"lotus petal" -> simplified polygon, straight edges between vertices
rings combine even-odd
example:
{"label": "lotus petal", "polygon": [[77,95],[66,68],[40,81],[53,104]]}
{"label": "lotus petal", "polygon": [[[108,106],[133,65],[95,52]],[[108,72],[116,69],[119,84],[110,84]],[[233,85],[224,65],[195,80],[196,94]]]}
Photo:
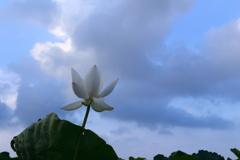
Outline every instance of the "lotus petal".
{"label": "lotus petal", "polygon": [[108,85],[98,96],[100,97],[104,97],[110,94],[114,89],[119,79],[120,78],[117,79]]}
{"label": "lotus petal", "polygon": [[81,107],[82,105],[82,101],[79,101],[72,103],[61,108],[62,109],[68,111],[70,111],[75,110]]}
{"label": "lotus petal", "polygon": [[91,97],[96,97],[98,95],[101,82],[101,75],[96,65],[94,65],[87,73],[84,79],[84,86],[90,98]]}
{"label": "lotus petal", "polygon": [[104,79],[102,74],[99,70],[100,80],[100,84],[98,92],[98,94],[101,90],[103,85]]}
{"label": "lotus petal", "polygon": [[75,82],[76,83],[83,88],[84,88],[83,85],[83,80],[75,69],[72,68],[71,70],[72,76],[72,82]]}
{"label": "lotus petal", "polygon": [[73,82],[72,83],[72,87],[75,94],[76,95],[80,98],[84,99],[88,99],[89,95],[88,97],[88,94],[85,89],[78,85],[77,83]]}
{"label": "lotus petal", "polygon": [[110,111],[114,109],[114,108],[109,106],[109,105],[104,102],[104,98],[100,97],[102,98],[92,98],[92,100],[93,100],[91,104],[93,109],[97,112],[101,112],[105,110],[109,110]]}

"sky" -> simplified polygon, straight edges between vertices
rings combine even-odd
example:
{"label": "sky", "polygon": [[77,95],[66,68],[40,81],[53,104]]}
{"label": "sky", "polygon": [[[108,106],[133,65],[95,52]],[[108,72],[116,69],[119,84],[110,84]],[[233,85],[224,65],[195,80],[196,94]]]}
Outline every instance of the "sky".
{"label": "sky", "polygon": [[180,150],[189,154],[196,153],[201,149],[219,153],[224,157],[237,158],[231,153],[230,148],[240,148],[238,141],[240,129],[240,30],[240,1],[234,0],[211,0],[207,1],[197,0],[155,0],[151,1],[139,0],[51,0],[2,0],[0,4],[0,74],[0,152],[8,151],[12,157],[16,155],[11,149],[9,144],[12,138],[21,132],[28,126],[52,112],[58,113],[59,118],[68,120],[73,123],[81,125],[86,111],[86,106],[73,111],[65,111],[60,108],[79,99],[73,92],[71,86],[71,68],[76,69],[82,78],[93,65],[97,65],[104,77],[103,88],[117,78],[119,78],[118,84],[112,93],[105,98],[105,102],[114,107],[113,111],[96,112],[91,110],[85,127],[92,130],[113,147],[119,157],[126,159],[130,156],[139,157],[145,157],[150,160],[157,154],[163,154],[168,157],[171,152]]}

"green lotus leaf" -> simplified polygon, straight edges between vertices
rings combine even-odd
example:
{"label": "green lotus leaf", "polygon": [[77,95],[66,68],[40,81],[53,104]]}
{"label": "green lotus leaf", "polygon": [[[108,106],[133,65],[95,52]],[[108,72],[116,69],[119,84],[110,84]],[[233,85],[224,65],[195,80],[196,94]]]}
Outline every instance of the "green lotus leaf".
{"label": "green lotus leaf", "polygon": [[146,158],[142,158],[142,157],[135,158],[131,156],[130,155],[129,160],[146,160]]}
{"label": "green lotus leaf", "polygon": [[0,155],[0,160],[14,160],[12,159],[18,160],[17,156],[16,158],[12,158],[9,156],[9,152],[1,152]]}
{"label": "green lotus leaf", "polygon": [[170,160],[168,158],[161,154],[159,154],[155,156],[154,159],[155,160]]}
{"label": "green lotus leaf", "polygon": [[188,155],[186,153],[179,150],[180,151],[178,151],[171,153],[171,154],[168,158],[171,160],[172,160],[176,157],[178,157],[184,155]]}
{"label": "green lotus leaf", "polygon": [[199,150],[197,154],[196,153],[192,154],[200,160],[224,160],[224,156],[223,158],[222,156],[217,154],[218,153],[212,152],[211,152],[203,150]]}
{"label": "green lotus leaf", "polygon": [[179,156],[173,158],[172,160],[200,160],[198,158],[192,155],[186,155],[188,154]]}
{"label": "green lotus leaf", "polygon": [[117,160],[118,157],[112,147],[108,144],[96,134],[90,130],[83,130],[83,128],[65,120],[60,120],[55,113],[51,113],[44,118],[32,124],[22,132],[18,136],[14,137],[11,143],[13,148],[18,156],[20,160],[68,160],[73,159],[77,143],[80,136],[80,145],[77,154],[78,159],[85,160],[95,160],[99,159],[110,160]]}
{"label": "green lotus leaf", "polygon": [[240,158],[240,151],[238,149],[234,148],[233,149],[229,149],[239,158]]}
{"label": "green lotus leaf", "polygon": [[9,153],[10,152],[8,152],[4,151],[6,152],[1,152],[0,155],[0,157],[10,158]]}

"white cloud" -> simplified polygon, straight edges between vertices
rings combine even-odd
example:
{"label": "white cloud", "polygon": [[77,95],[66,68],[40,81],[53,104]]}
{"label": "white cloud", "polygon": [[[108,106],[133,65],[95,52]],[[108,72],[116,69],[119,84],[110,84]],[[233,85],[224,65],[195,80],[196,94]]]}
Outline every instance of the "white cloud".
{"label": "white cloud", "polygon": [[18,91],[18,83],[20,79],[16,74],[8,72],[3,69],[0,68],[0,100],[1,102],[6,104],[7,106],[13,110],[17,109],[16,108],[16,102],[18,94],[17,89]]}
{"label": "white cloud", "polygon": [[[67,37],[66,33],[65,33],[61,27],[62,26],[58,26],[56,27],[52,29],[51,28],[49,32],[62,39],[66,39]],[[70,39],[69,40],[70,42]]]}
{"label": "white cloud", "polygon": [[[95,64],[95,55],[94,51],[90,48],[84,51],[77,51],[74,46],[73,46],[70,38],[69,38],[63,43],[58,42],[54,43],[50,42],[43,43],[39,43],[35,44],[35,45],[31,51],[31,55],[38,61],[40,62],[41,66],[42,69],[50,75],[57,76],[66,77],[67,74],[68,76],[72,67],[83,72],[87,70],[87,68],[94,64]],[[87,63],[90,62],[92,63]]]}
{"label": "white cloud", "polygon": [[77,26],[79,25],[90,16],[95,9],[96,8],[95,5],[99,3],[98,1],[94,1],[76,0],[59,0],[58,3],[61,9],[61,15],[58,22],[57,27],[60,27],[66,33],[64,34],[70,35],[74,34],[74,30],[75,31]]}

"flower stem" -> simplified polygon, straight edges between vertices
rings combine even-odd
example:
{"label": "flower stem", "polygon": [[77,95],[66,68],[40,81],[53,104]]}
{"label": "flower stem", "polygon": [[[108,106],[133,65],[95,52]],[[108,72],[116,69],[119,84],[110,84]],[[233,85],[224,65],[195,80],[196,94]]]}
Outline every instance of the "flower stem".
{"label": "flower stem", "polygon": [[85,127],[88,116],[90,110],[90,106],[91,102],[87,108],[84,119],[82,126],[84,130],[85,128]]}
{"label": "flower stem", "polygon": [[79,135],[78,141],[77,144],[74,155],[74,160],[77,160],[77,157],[78,153],[77,155],[79,148],[82,135],[82,132],[83,134],[84,130],[82,130]]}
{"label": "flower stem", "polygon": [[91,101],[90,103],[87,107],[87,108],[84,119],[82,126],[82,129],[79,135],[78,141],[77,144],[75,151],[74,158],[74,160],[77,160],[77,155],[79,154],[77,154],[79,150],[79,149],[81,138],[83,135],[83,131],[84,133],[86,123],[90,109]]}

